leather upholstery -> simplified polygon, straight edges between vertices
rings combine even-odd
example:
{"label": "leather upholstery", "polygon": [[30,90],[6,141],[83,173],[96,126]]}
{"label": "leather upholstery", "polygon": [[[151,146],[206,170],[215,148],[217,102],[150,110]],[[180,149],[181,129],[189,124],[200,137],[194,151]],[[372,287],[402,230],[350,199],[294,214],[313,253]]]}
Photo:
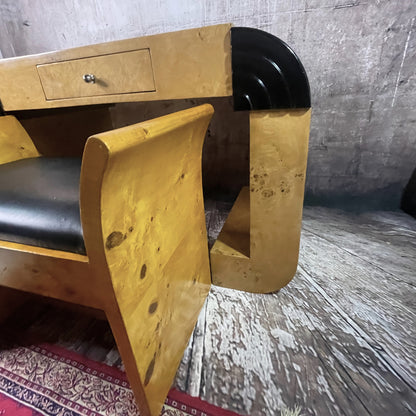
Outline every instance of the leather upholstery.
{"label": "leather upholstery", "polygon": [[79,187],[81,164],[81,158],[56,158],[36,157],[8,163],[0,165],[0,239],[20,243],[53,249],[85,254],[85,249],[80,218],[79,197]]}

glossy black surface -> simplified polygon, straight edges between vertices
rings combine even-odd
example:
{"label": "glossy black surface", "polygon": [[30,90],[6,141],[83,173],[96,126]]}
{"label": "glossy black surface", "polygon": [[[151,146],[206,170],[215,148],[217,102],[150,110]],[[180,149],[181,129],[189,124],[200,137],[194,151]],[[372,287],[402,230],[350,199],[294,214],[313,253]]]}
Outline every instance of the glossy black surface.
{"label": "glossy black surface", "polygon": [[21,160],[0,165],[0,239],[19,243],[84,254],[85,250],[80,219],[79,198],[79,186],[81,163],[81,158],[50,158],[40,157]]}
{"label": "glossy black surface", "polygon": [[401,209],[405,212],[413,216],[416,220],[416,170],[415,168],[410,178],[408,183],[404,189],[401,201]]}
{"label": "glossy black surface", "polygon": [[251,28],[235,27],[231,29],[233,85],[234,110],[260,110],[284,108],[307,108],[311,107],[309,82],[306,73],[300,60],[291,48],[284,42],[278,38],[266,32]]}

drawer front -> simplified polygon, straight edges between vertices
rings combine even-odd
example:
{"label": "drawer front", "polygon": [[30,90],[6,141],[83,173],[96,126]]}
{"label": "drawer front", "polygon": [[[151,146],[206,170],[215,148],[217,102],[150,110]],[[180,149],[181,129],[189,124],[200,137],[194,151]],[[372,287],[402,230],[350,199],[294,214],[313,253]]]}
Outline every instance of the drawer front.
{"label": "drawer front", "polygon": [[[132,51],[112,54],[72,60],[48,64],[36,65],[46,99],[49,100],[119,94],[156,91],[149,48]],[[87,74],[95,76],[95,82],[86,82],[82,77]]]}

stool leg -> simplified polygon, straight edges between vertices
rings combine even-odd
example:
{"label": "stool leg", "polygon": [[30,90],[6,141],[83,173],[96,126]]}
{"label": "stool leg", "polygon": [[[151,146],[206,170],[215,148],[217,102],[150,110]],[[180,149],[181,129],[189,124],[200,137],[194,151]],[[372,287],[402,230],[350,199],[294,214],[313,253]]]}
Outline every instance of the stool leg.
{"label": "stool leg", "polygon": [[129,382],[134,394],[141,416],[151,416],[151,414],[145,394],[136,361],[135,355],[129,337],[127,330],[117,305],[109,310],[106,314],[114,336],[116,340],[118,350],[123,361],[124,366]]}
{"label": "stool leg", "polygon": [[4,287],[0,287],[0,324],[2,324],[7,318],[13,314],[15,310],[19,308],[27,299],[29,295],[23,292]]}
{"label": "stool leg", "polygon": [[212,282],[217,285],[251,292],[266,293],[278,290],[287,284],[293,277],[296,271],[298,258],[306,168],[311,110],[307,109],[255,111],[250,113],[250,188],[243,188],[211,252]]}

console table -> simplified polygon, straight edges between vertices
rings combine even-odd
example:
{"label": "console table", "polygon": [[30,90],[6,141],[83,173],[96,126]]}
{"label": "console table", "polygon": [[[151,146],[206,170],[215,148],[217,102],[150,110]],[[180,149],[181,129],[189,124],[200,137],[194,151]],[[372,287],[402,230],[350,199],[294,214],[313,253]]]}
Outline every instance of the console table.
{"label": "console table", "polygon": [[[51,155],[64,151],[69,154],[82,152],[83,145],[88,135],[111,128],[108,105],[118,103],[212,97],[233,97],[235,111],[246,111],[250,123],[250,182],[248,187],[243,188],[218,239],[211,251],[212,282],[218,285],[254,292],[270,292],[278,290],[292,279],[297,268],[311,109],[308,79],[300,61],[292,50],[281,40],[267,33],[255,29],[232,27],[228,24],[214,26],[111,42],[28,56],[0,60],[0,100],[3,113],[16,115],[34,140],[41,154]],[[45,109],[61,109],[45,119]]]}

